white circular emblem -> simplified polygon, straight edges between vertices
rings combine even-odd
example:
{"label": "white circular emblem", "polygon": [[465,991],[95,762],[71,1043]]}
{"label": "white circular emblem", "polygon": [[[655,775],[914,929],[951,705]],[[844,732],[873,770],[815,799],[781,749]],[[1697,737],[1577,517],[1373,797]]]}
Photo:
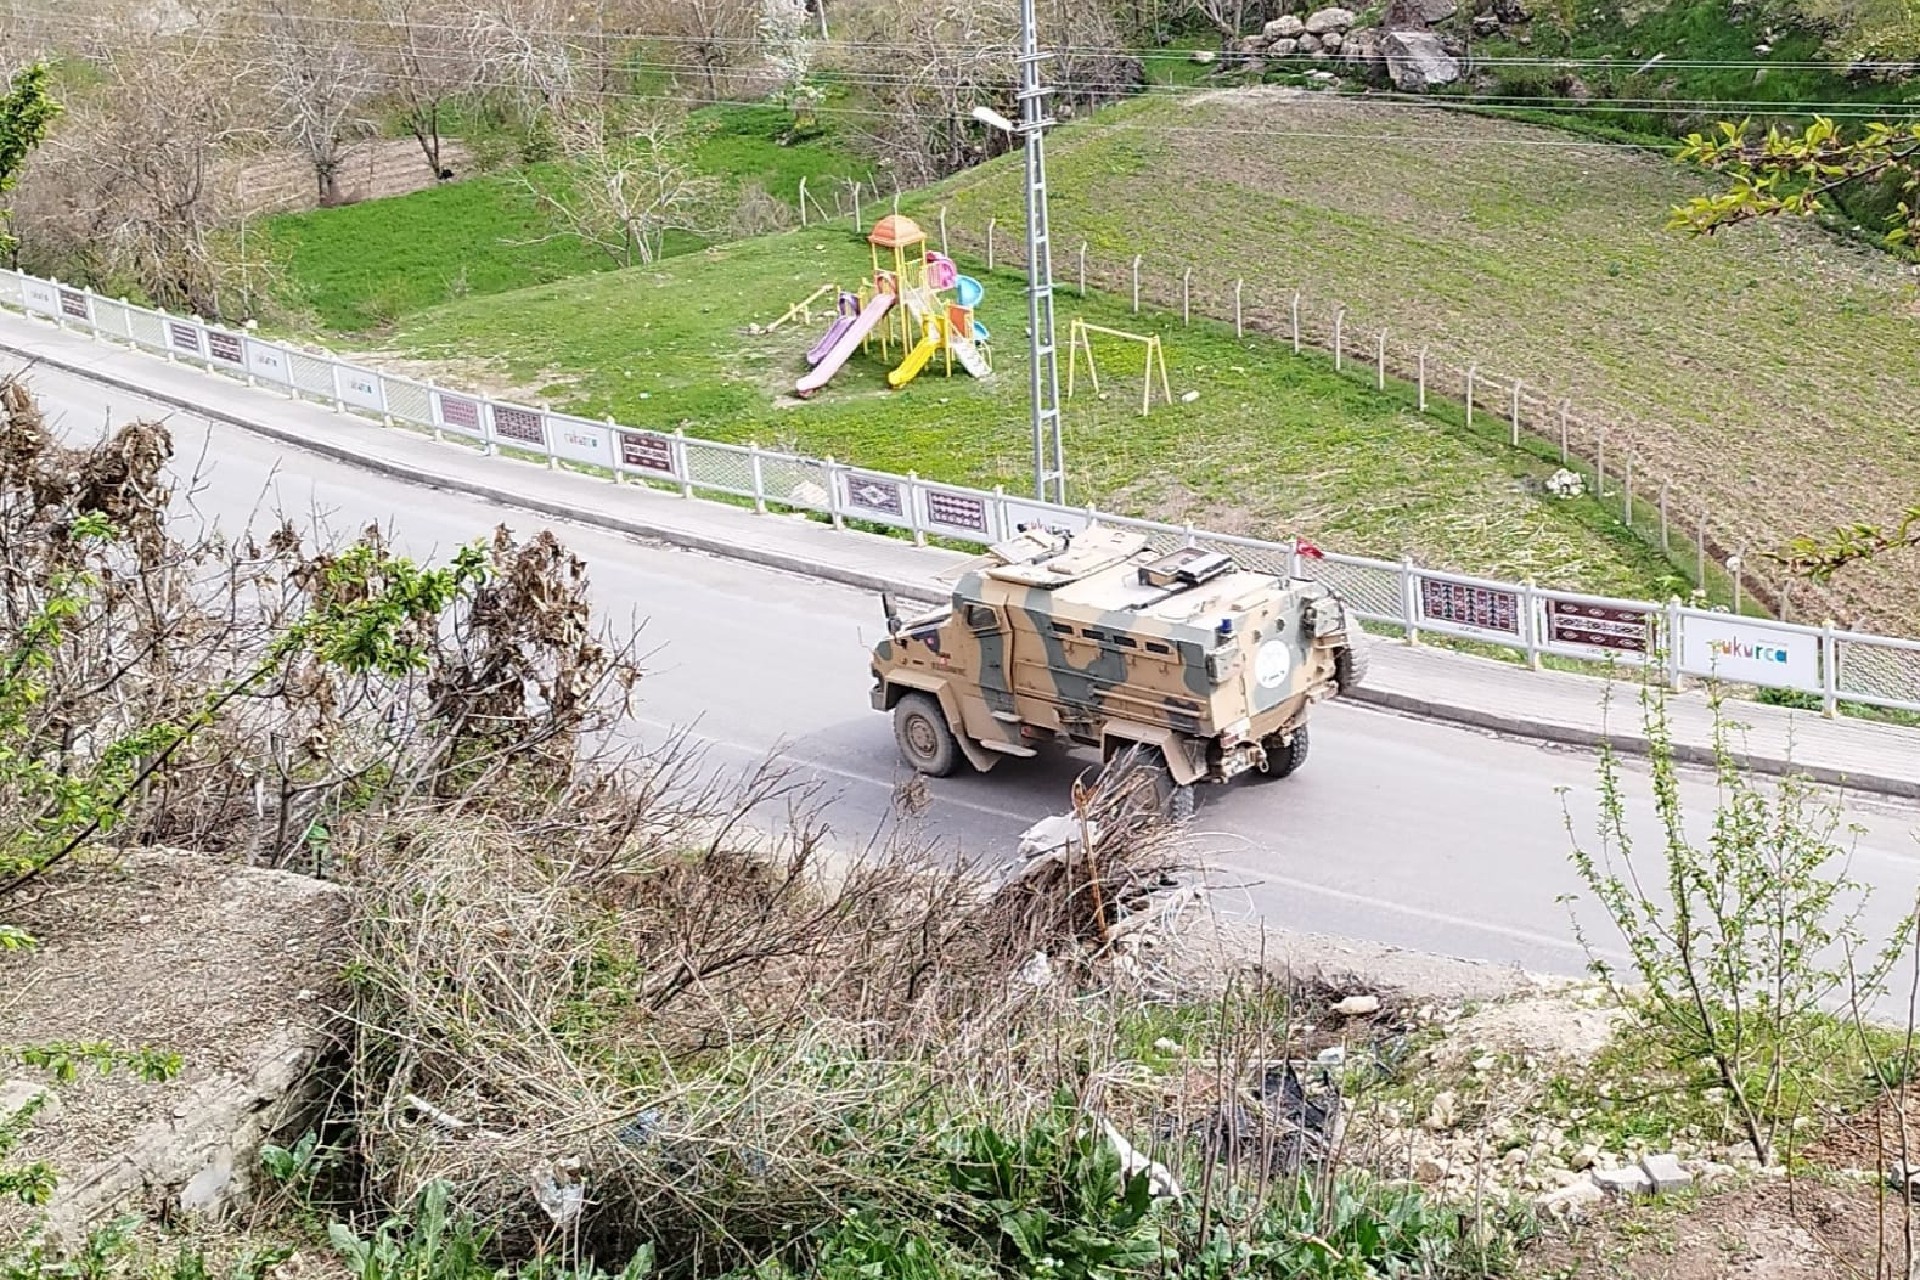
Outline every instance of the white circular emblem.
{"label": "white circular emblem", "polygon": [[1256,682],[1263,688],[1275,688],[1285,683],[1289,677],[1292,663],[1291,647],[1282,640],[1271,640],[1259,646],[1254,663]]}

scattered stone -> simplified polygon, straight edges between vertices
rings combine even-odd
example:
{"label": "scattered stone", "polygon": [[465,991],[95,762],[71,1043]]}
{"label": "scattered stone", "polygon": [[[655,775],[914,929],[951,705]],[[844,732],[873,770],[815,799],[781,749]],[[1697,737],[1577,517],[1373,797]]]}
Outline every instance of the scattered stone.
{"label": "scattered stone", "polygon": [[1655,1194],[1666,1194],[1686,1188],[1692,1184],[1694,1176],[1683,1168],[1676,1156],[1670,1153],[1644,1155],[1640,1160],[1640,1169],[1646,1176]]}
{"label": "scattered stone", "polygon": [[1370,1015],[1378,1012],[1381,1007],[1381,1000],[1375,995],[1356,995],[1347,997],[1331,1006],[1331,1011],[1344,1017],[1357,1017]]}
{"label": "scattered stone", "polygon": [[1740,1142],[1728,1146],[1723,1153],[1727,1163],[1737,1166],[1745,1164],[1759,1164],[1759,1157],[1756,1149],[1751,1142]]}
{"label": "scattered stone", "polygon": [[1593,1171],[1590,1178],[1602,1192],[1623,1196],[1646,1195],[1651,1193],[1653,1184],[1646,1171],[1637,1166],[1628,1166],[1620,1168]]}
{"label": "scattered stone", "polygon": [[[1341,47],[1342,60],[1351,64],[1374,64],[1382,60],[1379,44],[1380,32],[1369,28],[1348,33],[1343,39]],[[1423,1021],[1433,1021],[1430,1016]]]}
{"label": "scattered stone", "polygon": [[1588,1143],[1579,1148],[1570,1158],[1568,1166],[1573,1171],[1584,1171],[1592,1168],[1597,1162],[1599,1155],[1599,1149],[1596,1144]]}
{"label": "scattered stone", "polygon": [[44,1082],[16,1079],[0,1082],[0,1123],[4,1123],[38,1098],[40,1105],[31,1124],[47,1124],[58,1120],[62,1111],[59,1097]]}
{"label": "scattered stone", "polygon": [[1153,1042],[1153,1047],[1156,1052],[1172,1055],[1183,1056],[1185,1052],[1184,1048],[1178,1042],[1166,1037],[1162,1037]]}
{"label": "scattered stone", "polygon": [[1395,87],[1405,92],[1423,92],[1453,83],[1460,78],[1460,63],[1447,53],[1438,36],[1429,32],[1395,31],[1387,34],[1381,41],[1381,49]]}
{"label": "scattered stone", "polygon": [[1295,38],[1289,38],[1276,39],[1270,47],[1269,51],[1273,56],[1282,58],[1294,56],[1298,49],[1299,41]]}
{"label": "scattered stone", "polygon": [[179,1193],[179,1207],[185,1214],[206,1213],[221,1207],[225,1200],[227,1191],[233,1180],[233,1153],[230,1147],[223,1146],[215,1154],[212,1160],[191,1178]]}
{"label": "scattered stone", "polygon": [[1299,17],[1294,15],[1288,15],[1267,23],[1263,33],[1273,38],[1296,38],[1307,30],[1305,22]]}
{"label": "scattered stone", "polygon": [[1340,8],[1327,8],[1312,13],[1305,21],[1305,32],[1317,36],[1336,31],[1343,31],[1352,27],[1356,19],[1352,11]]}
{"label": "scattered stone", "polygon": [[1431,1155],[1422,1155],[1415,1159],[1412,1172],[1415,1180],[1428,1185],[1439,1183],[1445,1179],[1448,1173],[1447,1166],[1439,1159]]}
{"label": "scattered stone", "polygon": [[1215,63],[1218,55],[1215,51],[1202,49],[1193,51],[1189,60],[1196,65],[1209,65]]}
{"label": "scattered stone", "polygon": [[1051,984],[1053,976],[1049,958],[1043,950],[1038,950],[1021,967],[1016,974],[1016,980],[1033,988],[1043,988]]}
{"label": "scattered stone", "polygon": [[1297,40],[1297,53],[1310,55],[1321,52],[1322,46],[1320,36],[1308,32]]}
{"label": "scattered stone", "polygon": [[1316,1058],[1317,1065],[1332,1067],[1344,1065],[1346,1053],[1344,1046],[1331,1046],[1320,1051]]}
{"label": "scattered stone", "polygon": [[1436,1132],[1445,1132],[1454,1128],[1458,1121],[1458,1096],[1452,1091],[1443,1091],[1434,1098],[1424,1123],[1425,1127]]}
{"label": "scattered stone", "polygon": [[[1338,78],[1335,73],[1323,70],[1317,70],[1308,73],[1308,78],[1323,86],[1332,85]],[[1318,57],[1324,55],[1314,55]]]}
{"label": "scattered stone", "polygon": [[1535,1203],[1545,1212],[1558,1216],[1577,1218],[1584,1216],[1586,1211],[1603,1200],[1606,1192],[1590,1178],[1584,1178],[1538,1197]]}
{"label": "scattered stone", "polygon": [[1695,1167],[1695,1176],[1703,1185],[1730,1179],[1738,1172],[1733,1166],[1708,1160],[1697,1163]]}
{"label": "scattered stone", "polygon": [[1337,31],[1328,33],[1321,37],[1322,50],[1331,53],[1339,51],[1343,45],[1343,36]]}

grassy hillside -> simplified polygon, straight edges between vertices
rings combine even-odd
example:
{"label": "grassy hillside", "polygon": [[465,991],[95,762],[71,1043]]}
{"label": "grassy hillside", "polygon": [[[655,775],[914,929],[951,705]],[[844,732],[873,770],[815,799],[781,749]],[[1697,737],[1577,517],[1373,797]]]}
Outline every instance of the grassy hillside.
{"label": "grassy hillside", "polygon": [[[285,254],[289,281],[282,300],[330,331],[359,332],[375,329],[455,298],[487,295],[614,268],[608,255],[568,237],[555,237],[521,181],[511,173],[495,172],[411,195],[271,219],[266,232]],[[827,129],[790,144],[783,142],[791,117],[779,107],[720,105],[692,112],[693,161],[736,193],[751,181],[782,203],[793,207],[803,178],[823,200],[833,185],[865,171]],[[667,237],[666,252],[684,253],[706,242],[704,237],[675,233]],[[724,216],[715,218],[715,234],[728,230]]]}
{"label": "grassy hillside", "polygon": [[[1412,411],[1407,400],[1261,339],[1242,341],[1216,325],[1180,330],[1177,316],[1138,316],[1097,298],[1061,300],[1062,343],[1070,316],[1165,335],[1175,403],[1139,417],[1141,357],[1112,343],[1102,343],[1103,397],[1082,388],[1067,410],[1069,463],[1077,496],[1114,509],[1267,536],[1307,533],[1343,550],[1416,557],[1433,564],[1620,591],[1671,588],[1668,570],[1591,503],[1544,500],[1539,483],[1550,468]],[[980,316],[997,337],[998,375],[991,385],[929,373],[901,391],[888,391],[880,358],[859,356],[815,399],[799,403],[788,394],[823,323],[750,334],[827,280],[853,287],[868,268],[865,241],[843,222],[831,230],[789,233],[679,257],[649,269],[603,274],[440,307],[401,326],[388,353],[433,362],[449,379],[486,383],[597,416],[735,441],[755,440],[953,481],[1023,490],[1030,485],[1024,299],[1017,277],[991,276]]]}
{"label": "grassy hillside", "polygon": [[[1058,133],[1049,154],[1056,242],[1070,246],[1085,238],[1111,278],[1136,251],[1165,279],[1190,265],[1220,298],[1220,282],[1244,275],[1254,298],[1272,307],[1302,285],[1327,313],[1338,298],[1361,328],[1389,327],[1398,343],[1432,345],[1571,399],[1593,418],[1611,421],[1614,458],[1630,445],[1643,470],[1710,504],[1721,541],[1758,548],[1843,521],[1884,518],[1920,494],[1920,341],[1915,284],[1894,261],[1797,224],[1750,228],[1698,243],[1664,229],[1667,211],[1703,181],[1661,159],[1508,122],[1402,105],[1260,89],[1135,102]],[[1019,170],[999,163],[961,176],[929,199],[948,206],[955,232],[1021,225]],[[1843,603],[1859,617],[1912,621],[1914,563],[1890,560],[1842,582]]]}

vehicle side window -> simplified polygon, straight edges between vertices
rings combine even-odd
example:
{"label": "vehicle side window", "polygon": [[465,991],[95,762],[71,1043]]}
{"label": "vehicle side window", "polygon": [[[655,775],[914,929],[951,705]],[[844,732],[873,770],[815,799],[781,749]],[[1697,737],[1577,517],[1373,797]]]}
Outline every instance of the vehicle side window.
{"label": "vehicle side window", "polygon": [[975,604],[966,606],[965,619],[968,626],[975,630],[990,630],[998,627],[998,618],[990,607]]}

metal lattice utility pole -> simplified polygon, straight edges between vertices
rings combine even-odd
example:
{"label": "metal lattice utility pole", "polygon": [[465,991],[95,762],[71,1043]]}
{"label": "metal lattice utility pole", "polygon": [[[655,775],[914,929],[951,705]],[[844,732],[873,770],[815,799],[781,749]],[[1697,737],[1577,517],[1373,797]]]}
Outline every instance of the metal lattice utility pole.
{"label": "metal lattice utility pole", "polygon": [[1066,503],[1064,446],[1061,431],[1048,206],[1043,139],[1044,130],[1054,122],[1046,110],[1051,89],[1041,86],[1040,65],[1048,56],[1039,51],[1035,0],[1022,0],[1022,45],[1019,59],[1021,120],[1017,130],[1024,140],[1026,180],[1032,423],[1035,491],[1039,500]]}

